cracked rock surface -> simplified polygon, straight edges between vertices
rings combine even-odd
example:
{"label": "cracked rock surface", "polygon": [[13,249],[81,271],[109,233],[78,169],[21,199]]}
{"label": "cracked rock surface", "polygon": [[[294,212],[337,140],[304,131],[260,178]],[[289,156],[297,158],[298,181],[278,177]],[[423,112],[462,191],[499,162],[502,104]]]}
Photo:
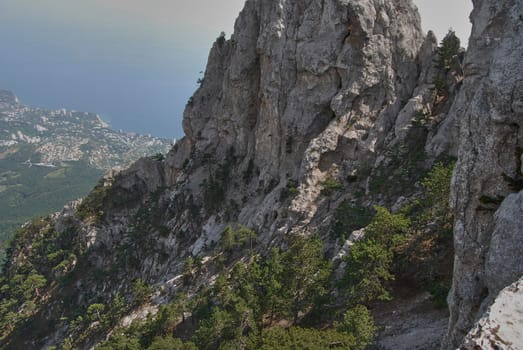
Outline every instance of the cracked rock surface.
{"label": "cracked rock surface", "polygon": [[514,254],[514,250],[521,246],[523,239],[521,208],[521,194],[510,194],[521,190],[518,185],[522,175],[520,158],[523,145],[523,134],[521,130],[523,122],[523,26],[523,2],[510,0],[494,1],[475,0],[472,15],[473,28],[464,65],[465,79],[451,112],[459,118],[459,158],[454,176],[452,202],[456,213],[455,231],[455,251],[454,282],[449,298],[451,315],[446,349],[456,349],[475,321],[492,302],[501,289],[521,278],[523,261],[520,254]]}

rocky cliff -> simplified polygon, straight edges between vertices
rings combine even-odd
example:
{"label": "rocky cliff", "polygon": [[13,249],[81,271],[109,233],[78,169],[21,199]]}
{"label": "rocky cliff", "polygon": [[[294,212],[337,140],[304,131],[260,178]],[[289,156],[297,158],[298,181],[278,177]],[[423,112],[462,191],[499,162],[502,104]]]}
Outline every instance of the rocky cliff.
{"label": "rocky cliff", "polygon": [[523,106],[522,25],[523,3],[519,1],[475,1],[472,15],[473,29],[464,66],[466,79],[451,112],[459,119],[459,133],[460,137],[459,158],[454,176],[452,200],[456,215],[455,230],[455,244],[456,254],[453,287],[449,297],[451,315],[447,348],[452,349],[457,347],[474,322],[486,309],[501,290],[523,276],[523,261],[520,254],[523,247],[522,230],[522,176],[521,161],[523,142],[521,130],[523,119]]}
{"label": "rocky cliff", "polygon": [[[424,152],[427,130],[439,121],[427,121],[428,126],[420,128],[412,125],[432,114],[433,95],[429,88],[431,63],[436,45],[434,37],[430,37],[425,41],[420,29],[420,18],[409,0],[389,4],[370,1],[284,2],[247,1],[230,40],[219,39],[212,49],[202,86],[189,101],[184,118],[186,137],[177,146],[180,151],[171,153],[166,162],[173,172],[186,178],[184,186],[191,189],[195,198],[205,202],[213,199],[204,197],[202,184],[217,180],[224,191],[219,213],[212,213],[210,228],[225,224],[223,208],[229,206],[239,208],[232,219],[262,231],[264,243],[268,244],[274,239],[279,240],[290,232],[312,232],[326,220],[327,209],[343,199],[357,201],[358,195],[369,195],[368,203],[395,200],[380,193],[378,182],[387,180],[389,174],[380,174],[378,168],[385,168],[392,157],[403,157],[405,153]],[[345,189],[331,198],[322,197],[322,183],[327,179],[334,179]],[[442,152],[437,146],[428,148],[432,156]],[[227,170],[227,177],[219,178],[220,168]],[[422,149],[414,151],[408,141]],[[204,231],[201,237],[204,241],[209,238]],[[290,187],[292,196],[285,196]],[[370,178],[380,178],[372,184]]]}
{"label": "rocky cliff", "polygon": [[[421,31],[419,15],[410,1],[400,1],[393,4],[370,1],[285,2],[263,1],[247,1],[236,23],[236,29],[230,40],[219,38],[213,46],[202,84],[188,103],[184,117],[185,136],[167,156],[160,177],[156,172],[150,173],[146,162],[139,162],[116,178],[112,189],[127,190],[134,186],[144,195],[161,188],[159,203],[173,207],[163,219],[170,232],[187,231],[192,255],[198,255],[215,240],[228,222],[239,222],[260,232],[265,247],[293,232],[309,234],[329,223],[330,210],[346,199],[363,206],[379,203],[393,206],[400,195],[415,191],[414,183],[439,155],[452,153],[451,131],[439,129],[445,117],[445,103],[436,106],[433,84],[436,39],[430,35],[425,39]],[[337,190],[327,197],[323,191],[327,179],[335,182]],[[406,188],[394,189],[387,182],[401,181]],[[187,209],[195,205],[192,217],[187,217]],[[134,193],[128,193],[144,202],[147,198]],[[108,219],[117,212],[107,211]],[[329,233],[325,226],[321,234]]]}
{"label": "rocky cliff", "polygon": [[[91,347],[106,336],[99,324],[121,320],[100,317],[100,302],[113,305],[132,293],[131,281],[142,280],[155,287],[152,299],[142,310],[133,310],[120,325],[151,312],[185,291],[191,295],[216,281],[220,245],[227,226],[241,224],[258,232],[257,251],[263,255],[271,248],[287,248],[293,236],[321,236],[327,258],[346,254],[355,240],[344,241],[354,230],[363,228],[373,205],[379,204],[397,212],[420,196],[422,178],[437,162],[446,162],[459,153],[460,158],[454,179],[454,204],[457,212],[455,281],[450,300],[452,315],[448,346],[456,346],[473,324],[482,300],[497,289],[485,290],[489,278],[502,290],[506,282],[493,277],[500,265],[495,250],[510,251],[514,246],[504,237],[517,234],[517,222],[510,213],[519,197],[507,194],[519,185],[517,119],[521,117],[517,74],[506,75],[519,66],[511,41],[519,40],[516,16],[511,21],[501,20],[521,13],[520,4],[504,2],[491,6],[479,1],[475,5],[475,33],[471,40],[464,91],[462,85],[461,55],[453,40],[449,56],[437,49],[436,37],[421,33],[419,15],[410,0],[388,2],[376,0],[275,1],[248,0],[236,23],[235,31],[229,40],[221,36],[213,45],[202,84],[188,103],[184,115],[185,138],[177,142],[164,161],[144,159],[102,183],[81,203],[76,203],[53,217],[29,226],[14,244],[5,270],[8,277],[37,266],[42,241],[70,254],[57,267],[37,271],[51,279],[45,294],[39,289],[32,292],[40,302],[27,314],[40,331],[29,334],[12,330],[6,341],[13,346],[43,348],[69,340],[82,349]],[[428,310],[409,300],[426,300],[412,284],[405,300],[388,306],[391,317],[383,316],[388,348],[437,348],[441,339],[441,312],[431,320],[420,322]],[[85,320],[71,322],[63,300],[79,309],[92,311],[87,326]],[[399,308],[412,322],[402,329],[390,329]],[[336,232],[338,208],[344,208],[346,226]],[[426,249],[436,245],[438,234],[421,241]],[[421,237],[425,230],[417,228],[412,236]],[[193,264],[199,261],[198,274],[193,274]],[[511,276],[517,274],[503,270],[501,275]],[[408,339],[412,342],[400,344],[397,339]],[[427,225],[437,227],[436,218]],[[39,244],[23,244],[34,239]]]}

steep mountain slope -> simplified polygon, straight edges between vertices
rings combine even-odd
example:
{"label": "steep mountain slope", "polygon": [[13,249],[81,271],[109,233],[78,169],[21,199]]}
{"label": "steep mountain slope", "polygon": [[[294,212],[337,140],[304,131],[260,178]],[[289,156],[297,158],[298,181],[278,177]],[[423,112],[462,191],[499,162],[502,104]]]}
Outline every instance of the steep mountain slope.
{"label": "steep mountain slope", "polygon": [[63,110],[51,111],[21,105],[15,95],[8,91],[0,91],[0,243],[11,236],[18,226],[37,215],[46,215],[50,212],[58,210],[67,202],[85,195],[96,183],[102,174],[112,168],[126,166],[143,156],[167,152],[171,147],[169,141],[135,134],[112,131],[98,115]]}
{"label": "steep mountain slope", "polygon": [[[435,37],[421,33],[418,13],[410,1],[353,0],[295,1],[247,0],[230,41],[220,36],[212,48],[202,85],[188,103],[184,117],[185,136],[161,162],[146,158],[99,184],[83,202],[66,207],[62,213],[27,226],[13,244],[7,265],[5,294],[13,303],[4,306],[14,325],[4,333],[4,343],[13,348],[54,346],[88,348],[97,344],[116,328],[128,326],[133,319],[158,312],[158,319],[130,329],[134,346],[139,349],[151,346],[151,337],[175,335],[195,340],[202,348],[217,348],[220,344],[204,342],[208,338],[243,342],[257,327],[325,322],[321,327],[337,325],[333,319],[325,321],[310,304],[273,319],[278,310],[270,310],[251,323],[256,308],[246,301],[255,284],[266,297],[266,285],[259,286],[257,279],[268,265],[276,276],[291,276],[288,280],[270,279],[275,285],[290,284],[309,261],[297,253],[305,251],[308,258],[328,257],[342,277],[355,266],[365,266],[349,275],[349,284],[373,265],[370,256],[389,264],[397,250],[404,252],[417,243],[414,257],[404,254],[402,283],[397,304],[386,304],[393,316],[398,309],[413,326],[386,335],[389,348],[435,348],[441,340],[442,313],[425,322],[427,309],[413,302],[427,299],[412,280],[429,264],[431,282],[443,280],[451,262],[451,248],[437,242],[448,240],[445,181],[449,174],[448,159],[461,153],[454,179],[454,201],[457,211],[456,232],[457,262],[451,309],[450,343],[458,345],[476,316],[477,305],[467,301],[482,289],[462,289],[470,279],[479,280],[463,257],[482,258],[472,242],[465,242],[459,223],[472,217],[458,203],[468,203],[471,194],[458,191],[475,186],[461,177],[479,161],[467,159],[471,145],[481,144],[483,154],[500,157],[509,154],[483,141],[497,138],[477,137],[489,128],[466,129],[466,122],[485,111],[481,104],[471,105],[468,94],[483,90],[480,77],[491,63],[474,56],[475,47],[468,57],[468,89],[461,91],[462,71],[457,41],[450,36],[438,51]],[[370,308],[380,309],[375,299],[388,299],[383,290],[373,299],[365,295],[370,288],[353,289],[347,300],[340,287],[323,285],[324,264],[314,260],[316,269],[298,281],[314,280],[320,289],[328,287],[334,307],[346,307],[358,294]],[[368,319],[362,304],[346,312],[341,341],[337,332],[329,345],[350,343],[351,319]],[[377,280],[362,278],[360,286],[380,287],[380,282],[392,280],[389,267],[377,264]],[[373,310],[387,330],[399,321]],[[516,13],[521,5],[500,1],[499,9],[516,8],[499,16]],[[481,23],[486,4],[477,0],[474,16]],[[162,305],[174,300],[177,318],[172,319]],[[505,58],[517,68],[517,55],[500,50]],[[517,185],[517,161],[506,175]],[[486,176],[496,169],[483,164],[476,176]],[[490,207],[497,198],[497,193],[487,194],[482,203]],[[320,236],[323,247],[318,248],[317,240],[301,242],[301,236]],[[491,79],[495,90],[505,86],[496,73]],[[239,336],[223,336],[223,329],[241,329]],[[501,35],[483,42],[508,45]],[[509,225],[508,216],[499,211],[496,220]],[[494,20],[492,26],[511,26],[510,21]],[[492,102],[497,106],[507,94],[501,92]],[[435,285],[436,293],[446,295],[444,286]],[[331,304],[322,314],[337,314]],[[355,256],[359,249],[367,249],[368,256]],[[296,269],[293,276],[276,270]],[[503,232],[516,233],[515,223]],[[383,208],[371,208],[377,203],[390,209],[395,215]],[[357,230],[366,226],[366,240]],[[115,342],[126,340],[115,331]],[[293,300],[303,301],[299,289]],[[231,308],[241,321],[232,320]],[[493,213],[481,225],[489,225]],[[323,289],[314,297],[326,297]],[[245,287],[250,293],[238,297]],[[512,108],[519,115],[517,102]],[[448,113],[457,93],[459,97]]]}
{"label": "steep mountain slope", "polygon": [[449,297],[451,315],[447,349],[455,349],[474,323],[482,314],[501,290],[519,279],[523,274],[523,260],[520,253],[523,247],[522,230],[523,215],[522,196],[523,182],[521,164],[523,141],[521,130],[523,119],[523,98],[522,29],[523,3],[519,1],[474,1],[474,10],[472,14],[473,29],[465,62],[466,79],[451,112],[459,119],[460,138],[459,157],[453,181],[453,204],[456,213],[455,234],[456,255],[453,287]]}
{"label": "steep mountain slope", "polygon": [[[341,197],[329,198],[321,195],[321,182],[331,178],[339,182],[353,201],[357,192],[387,200],[368,179],[387,175],[377,174],[379,165],[388,163],[384,153],[394,156],[401,152],[407,140],[423,148],[425,143],[425,130],[410,127],[413,119],[429,112],[432,95],[428,88],[415,90],[420,75],[427,76],[427,66],[422,67],[419,55],[423,42],[423,36],[419,28],[419,17],[409,2],[381,5],[370,2],[327,2],[323,4],[308,1],[289,4],[248,1],[237,23],[235,33],[230,41],[219,40],[213,47],[202,86],[194,95],[185,112],[184,125],[187,137],[178,144],[180,151],[169,155],[167,162],[174,170],[192,173],[184,185],[205,202],[205,191],[199,190],[201,184],[215,182],[224,190],[223,203],[225,207],[235,203],[239,208],[238,221],[266,232],[263,239],[267,243],[292,231],[313,231],[324,221],[328,203],[341,201]],[[289,186],[296,189],[294,195],[282,201],[282,194]],[[426,44],[429,64],[435,44],[429,39]],[[219,176],[220,168],[227,170],[228,177]],[[182,170],[185,159],[191,160]]]}

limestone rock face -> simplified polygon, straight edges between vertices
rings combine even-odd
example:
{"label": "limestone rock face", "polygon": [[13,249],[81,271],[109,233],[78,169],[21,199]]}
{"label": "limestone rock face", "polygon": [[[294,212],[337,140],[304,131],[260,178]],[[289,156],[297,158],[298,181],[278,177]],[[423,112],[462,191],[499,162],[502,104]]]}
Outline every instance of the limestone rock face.
{"label": "limestone rock face", "polygon": [[[410,0],[392,2],[372,1],[283,1],[249,0],[237,20],[234,33],[229,40],[219,37],[210,52],[207,68],[200,87],[189,101],[184,114],[185,137],[177,143],[165,161],[165,202],[178,203],[170,212],[178,212],[165,224],[171,232],[190,231],[190,252],[197,255],[216,242],[225,224],[236,222],[255,228],[264,247],[280,243],[291,233],[307,234],[313,232],[326,234],[331,212],[342,200],[351,200],[363,206],[395,203],[397,198],[369,185],[370,178],[387,176],[376,171],[385,168],[396,159],[427,149],[428,159],[422,157],[415,165],[422,169],[429,167],[437,156],[452,149],[449,135],[438,133],[440,123],[446,118],[446,112],[431,116],[434,103],[432,78],[437,39],[431,34],[425,38],[421,31],[419,15]],[[330,197],[322,194],[323,182],[333,178],[343,189]],[[436,143],[437,137],[448,140],[443,146],[426,146]],[[190,219],[185,213],[195,214]]]}
{"label": "limestone rock face", "polygon": [[[207,68],[199,88],[187,104],[183,123],[186,136],[176,144],[163,162],[141,161],[115,177],[110,196],[104,199],[104,222],[92,228],[104,248],[107,244],[104,235],[111,237],[110,242],[126,241],[136,227],[137,214],[145,203],[162,216],[148,220],[155,224],[141,229],[156,234],[159,227],[164,234],[148,241],[165,254],[177,251],[176,261],[145,258],[151,265],[145,270],[154,277],[168,279],[178,273],[180,263],[187,254],[201,255],[219,239],[220,233],[228,223],[240,223],[256,230],[263,246],[280,244],[289,233],[306,234],[319,231],[325,236],[332,209],[344,200],[358,201],[359,205],[394,204],[397,198],[369,185],[370,178],[382,176],[376,169],[386,169],[393,160],[424,149],[436,138],[440,124],[447,114],[431,116],[419,127],[420,118],[430,115],[434,102],[432,78],[437,39],[431,34],[425,38],[421,30],[419,14],[410,0],[387,2],[375,0],[278,1],[266,0],[248,0],[236,23],[234,33],[229,40],[219,37],[210,51]],[[429,167],[436,156],[452,148],[445,144],[415,164],[421,168]],[[323,181],[333,178],[343,189],[330,196],[322,195]]]}
{"label": "limestone rock face", "polygon": [[520,324],[523,324],[523,278],[502,290],[488,310],[474,326],[466,337],[464,342],[460,349],[467,350],[479,349],[490,350],[498,349],[509,350],[515,350],[523,348],[523,329]]}
{"label": "limestone rock face", "polygon": [[[379,163],[386,162],[383,154],[387,148],[400,148],[406,139],[413,139],[412,121],[432,103],[430,69],[437,44],[433,36],[425,40],[420,28],[420,18],[411,1],[384,2],[380,1],[280,1],[248,0],[236,23],[235,31],[230,40],[218,39],[210,53],[208,66],[201,86],[189,102],[184,117],[185,138],[177,146],[185,153],[173,152],[167,159],[168,164],[183,164],[183,158],[190,159],[182,172],[191,173],[185,186],[196,190],[195,197],[200,197],[201,184],[215,178],[219,168],[227,168],[231,181],[220,184],[225,188],[225,203],[233,203],[241,209],[236,220],[265,233],[263,239],[266,244],[281,233],[310,231],[320,225],[332,199],[321,195],[321,183],[328,178],[335,178],[352,198],[355,192],[369,192],[367,184],[371,170]],[[285,201],[280,200],[288,187],[297,188],[296,194]],[[424,149],[427,136],[423,131],[413,138]],[[347,175],[358,180],[349,185],[344,183]]]}
{"label": "limestone rock face", "polygon": [[453,180],[452,203],[456,212],[455,233],[455,251],[454,282],[449,298],[451,314],[448,339],[445,348],[450,349],[456,348],[478,318],[501,289],[521,277],[522,257],[513,250],[520,250],[523,239],[521,205],[521,194],[510,194],[521,190],[521,150],[523,143],[521,129],[523,122],[523,60],[523,22],[521,18],[523,11],[523,3],[519,1],[492,1],[475,0],[472,16],[473,30],[464,64],[465,80],[451,111],[459,121],[459,158]]}

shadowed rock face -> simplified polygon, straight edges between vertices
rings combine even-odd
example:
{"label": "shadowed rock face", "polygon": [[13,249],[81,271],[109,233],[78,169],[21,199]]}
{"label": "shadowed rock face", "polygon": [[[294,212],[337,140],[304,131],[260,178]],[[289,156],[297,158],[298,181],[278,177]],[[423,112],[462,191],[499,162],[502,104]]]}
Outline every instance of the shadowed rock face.
{"label": "shadowed rock face", "polygon": [[466,79],[450,114],[458,115],[460,135],[459,158],[453,180],[452,202],[456,212],[455,233],[455,246],[456,252],[453,287],[449,296],[451,315],[447,344],[443,348],[452,349],[457,347],[476,319],[480,317],[501,289],[517,280],[523,273],[523,260],[520,253],[523,246],[521,186],[521,149],[523,145],[523,136],[521,129],[523,122],[523,3],[519,1],[489,1],[475,0],[472,16],[473,27],[464,66]]}

